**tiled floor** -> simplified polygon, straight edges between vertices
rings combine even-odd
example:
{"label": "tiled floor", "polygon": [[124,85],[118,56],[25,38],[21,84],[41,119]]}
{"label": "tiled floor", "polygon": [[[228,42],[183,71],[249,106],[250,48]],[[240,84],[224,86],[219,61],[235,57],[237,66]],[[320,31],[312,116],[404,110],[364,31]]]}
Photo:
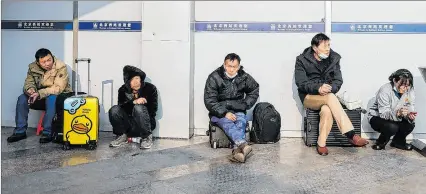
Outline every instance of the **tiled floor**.
{"label": "tiled floor", "polygon": [[91,193],[192,193],[196,194],[209,193],[337,193],[393,193],[426,193],[426,158],[415,152],[406,152],[389,148],[385,151],[375,151],[370,148],[330,148],[330,155],[326,157],[318,156],[314,149],[305,147],[300,139],[282,139],[278,144],[254,145],[254,155],[244,164],[235,164],[228,161],[229,149],[210,149],[207,137],[196,137],[190,140],[155,140],[153,148],[149,150],[141,150],[135,145],[130,144],[123,147],[111,149],[107,146],[113,137],[111,133],[101,133],[99,147],[93,151],[78,149],[63,151],[60,145],[54,144],[40,145],[33,131],[28,133],[29,138],[9,145],[5,140],[12,132],[12,128],[2,128],[2,164],[1,168],[2,193]]}

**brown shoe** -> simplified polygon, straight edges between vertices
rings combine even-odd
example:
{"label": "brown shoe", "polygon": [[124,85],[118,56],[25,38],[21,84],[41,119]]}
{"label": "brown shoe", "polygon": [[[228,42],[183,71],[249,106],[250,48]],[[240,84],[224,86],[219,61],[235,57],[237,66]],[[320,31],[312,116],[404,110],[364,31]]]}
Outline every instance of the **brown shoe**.
{"label": "brown shoe", "polygon": [[237,162],[243,163],[245,162],[245,158],[243,153],[240,147],[239,147],[235,149],[233,149],[232,154],[232,159]]}
{"label": "brown shoe", "polygon": [[327,147],[323,147],[317,146],[317,151],[319,155],[323,156],[327,156],[328,155],[328,151]]}
{"label": "brown shoe", "polygon": [[358,135],[354,135],[352,139],[348,140],[351,141],[349,142],[356,146],[361,147],[365,146],[370,143],[366,140],[367,139],[362,138]]}
{"label": "brown shoe", "polygon": [[252,151],[252,147],[247,144],[248,143],[244,143],[239,146],[239,147],[241,150],[244,156],[244,159],[246,159],[246,158]]}

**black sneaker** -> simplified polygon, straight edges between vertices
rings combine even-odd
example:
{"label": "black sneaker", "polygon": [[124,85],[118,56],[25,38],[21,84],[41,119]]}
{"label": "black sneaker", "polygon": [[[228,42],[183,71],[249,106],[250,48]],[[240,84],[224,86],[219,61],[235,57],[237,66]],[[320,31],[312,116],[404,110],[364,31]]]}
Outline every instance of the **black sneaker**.
{"label": "black sneaker", "polygon": [[7,138],[7,142],[12,143],[12,142],[16,142],[27,138],[26,133],[15,133],[13,134],[9,137]]}
{"label": "black sneaker", "polygon": [[54,139],[49,135],[45,134],[41,134],[43,135],[41,136],[39,142],[43,144],[44,143],[48,143],[52,141]]}

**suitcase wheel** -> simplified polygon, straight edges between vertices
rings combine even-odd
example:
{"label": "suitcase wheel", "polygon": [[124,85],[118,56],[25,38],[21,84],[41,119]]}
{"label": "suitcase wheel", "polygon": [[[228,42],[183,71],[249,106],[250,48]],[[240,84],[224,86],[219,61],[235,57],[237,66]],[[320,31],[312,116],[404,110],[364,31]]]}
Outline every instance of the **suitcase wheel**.
{"label": "suitcase wheel", "polygon": [[217,143],[218,142],[214,141],[212,147],[215,149],[217,149]]}
{"label": "suitcase wheel", "polygon": [[63,148],[65,150],[70,150],[71,148],[70,144],[67,140],[65,143],[64,141]]}
{"label": "suitcase wheel", "polygon": [[89,150],[93,150],[97,148],[97,143],[95,142],[89,142],[87,145],[87,149]]}
{"label": "suitcase wheel", "polygon": [[207,137],[208,136],[210,136],[210,133],[208,129],[206,132]]}

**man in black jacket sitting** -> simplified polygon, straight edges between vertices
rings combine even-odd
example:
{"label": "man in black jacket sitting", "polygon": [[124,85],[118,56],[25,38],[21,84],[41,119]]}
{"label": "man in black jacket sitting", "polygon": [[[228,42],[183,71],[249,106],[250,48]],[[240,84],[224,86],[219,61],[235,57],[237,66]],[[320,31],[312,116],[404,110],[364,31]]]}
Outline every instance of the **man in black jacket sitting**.
{"label": "man in black jacket sitting", "polygon": [[241,59],[236,53],[230,53],[225,57],[224,64],[211,73],[207,79],[204,92],[204,103],[209,112],[209,116],[212,122],[217,124],[232,140],[234,144],[234,148],[232,152],[233,160],[240,162],[245,162],[246,157],[252,150],[245,140],[245,132],[247,120],[246,117],[246,111],[254,106],[259,96],[259,84],[249,74],[245,72],[240,64]]}
{"label": "man in black jacket sitting", "polygon": [[152,136],[151,132],[155,129],[156,125],[155,117],[158,107],[158,96],[156,87],[152,84],[144,81],[146,76],[144,72],[138,68],[128,65],[123,68],[123,73],[124,83],[120,88],[118,92],[118,105],[114,105],[109,111],[109,119],[113,128],[113,133],[119,137],[110,143],[110,147],[117,147],[126,143],[128,137],[141,137],[140,148],[143,149],[149,149],[152,145]]}
{"label": "man in black jacket sitting", "polygon": [[326,147],[326,140],[331,130],[334,118],[340,130],[349,140],[353,144],[357,146],[365,146],[368,142],[368,141],[355,134],[353,130],[354,128],[350,120],[341,105],[335,94],[339,91],[343,83],[342,74],[340,68],[340,62],[341,56],[337,53],[330,49],[330,39],[324,34],[321,33],[314,36],[311,42],[311,46],[305,49],[303,53],[296,58],[295,73],[295,81],[298,88],[299,96],[304,106],[304,107],[316,110],[320,110],[320,114],[319,135],[317,143],[317,152],[321,155],[328,155],[328,150]]}

